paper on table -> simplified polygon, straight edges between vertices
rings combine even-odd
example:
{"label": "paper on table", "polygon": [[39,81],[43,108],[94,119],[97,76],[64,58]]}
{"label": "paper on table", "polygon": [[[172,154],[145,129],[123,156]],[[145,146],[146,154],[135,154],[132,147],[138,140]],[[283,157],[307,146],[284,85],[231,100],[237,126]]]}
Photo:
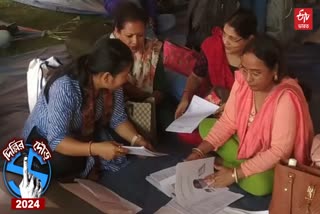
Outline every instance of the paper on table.
{"label": "paper on table", "polygon": [[202,179],[209,175],[214,173],[213,169],[214,167],[214,157],[210,157],[212,158],[208,158],[191,161],[186,162],[178,163],[176,169],[176,183],[175,188],[176,200],[180,205],[185,207],[189,207],[193,206],[203,200],[207,200],[208,198],[212,198],[213,196],[220,195],[222,191],[226,191],[229,189],[227,188],[198,187],[195,181],[199,181],[199,179]]}
{"label": "paper on table", "polygon": [[135,155],[143,156],[154,157],[164,156],[168,154],[156,152],[153,152],[151,151],[142,146],[140,147],[124,146],[122,147],[128,149],[128,154]]}
{"label": "paper on table", "polygon": [[215,112],[219,109],[219,106],[212,103],[195,95],[192,99],[190,104],[186,112],[180,117],[174,121],[167,127],[166,131],[170,132],[185,133],[191,133],[197,128],[199,124],[202,120]]}
{"label": "paper on table", "polygon": [[[246,213],[246,212],[242,213],[230,212],[230,209],[227,209],[229,204],[230,204],[244,196],[243,195],[231,192],[232,191],[221,191],[220,193],[215,195],[188,208],[181,206],[177,203],[175,199],[173,199],[166,205],[157,211],[156,214],[168,214],[166,213],[175,214],[205,214],[203,213],[210,214],[251,214],[250,212]],[[264,212],[260,213],[258,212],[256,213],[253,212],[252,214],[269,214]]]}
{"label": "paper on table", "polygon": [[101,211],[101,212],[109,214],[134,214],[139,212],[143,209],[125,199],[121,197],[112,191],[102,185],[90,180],[84,179],[75,179],[76,183],[68,183],[60,184],[62,187],[74,194],[85,201]]}
{"label": "paper on table", "polygon": [[228,207],[225,208],[225,209],[217,213],[218,214],[269,214],[269,211],[268,210],[264,211],[250,211],[239,209]]}
{"label": "paper on table", "polygon": [[157,188],[164,193],[169,197],[175,196],[174,195],[174,186],[176,182],[176,166],[172,166],[174,167],[167,168],[151,174],[145,178],[145,179]]}

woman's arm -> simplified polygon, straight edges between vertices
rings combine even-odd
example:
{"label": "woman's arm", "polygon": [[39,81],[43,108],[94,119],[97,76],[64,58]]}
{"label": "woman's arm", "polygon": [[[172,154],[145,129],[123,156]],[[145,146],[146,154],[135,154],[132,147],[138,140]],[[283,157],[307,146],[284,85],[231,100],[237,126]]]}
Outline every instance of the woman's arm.
{"label": "woman's arm", "polygon": [[197,60],[194,70],[189,76],[187,80],[186,84],[182,97],[175,113],[175,118],[177,118],[181,116],[186,110],[188,106],[190,101],[199,88],[202,82],[203,78],[207,77],[208,71],[208,63],[205,54],[201,52],[199,57]]}
{"label": "woman's arm", "polygon": [[[135,144],[139,145],[146,146],[148,147],[150,143],[140,137],[138,139],[139,134],[136,130],[132,123],[128,120],[127,115],[125,111],[125,107],[123,91],[122,89],[119,89],[114,92],[114,100],[115,100],[113,112],[110,123],[110,127],[116,131],[115,132],[131,144],[134,140]],[[135,140],[133,139],[138,138]]]}
{"label": "woman's arm", "polygon": [[280,98],[273,120],[272,134],[271,141],[271,148],[263,152],[257,154],[252,158],[244,162],[238,170],[243,176],[249,176],[258,173],[266,171],[274,167],[276,163],[283,159],[288,159],[292,154],[294,146],[295,139],[297,131],[297,113],[296,108],[293,102],[290,94],[286,93]]}
{"label": "woman's arm", "polygon": [[115,128],[116,133],[120,135],[123,138],[130,143],[135,136],[139,135],[135,128],[131,122],[127,120],[120,124]]}
{"label": "woman's arm", "polygon": [[214,125],[211,129],[209,133],[204,139],[202,143],[195,149],[193,151],[186,160],[193,160],[198,159],[202,157],[211,151],[216,150],[226,142],[236,131],[235,113],[236,111],[236,102],[235,104],[236,91],[238,90],[239,84],[236,80],[231,91],[230,95],[226,104],[225,105],[222,115],[219,119]]}
{"label": "woman's arm", "polygon": [[196,93],[200,86],[202,82],[203,78],[207,78],[208,76],[208,62],[204,52],[200,52],[200,54],[198,58],[197,59],[196,64],[194,68],[194,71],[189,75],[185,88],[185,92],[183,95],[182,100],[185,100],[189,102],[193,95]]}
{"label": "woman's arm", "polygon": [[219,119],[214,125],[207,136],[204,139],[204,141],[211,144],[212,146],[216,150],[221,146],[235,133],[237,128],[236,125],[236,98],[237,94],[236,93],[239,87],[239,83],[236,80],[233,86],[229,97],[224,107],[224,110],[221,117]]}
{"label": "woman's arm", "polygon": [[56,146],[56,151],[62,154],[70,156],[98,156],[104,159],[109,160],[113,159],[118,156],[124,155],[128,152],[127,150],[121,147],[119,147],[120,145],[113,141],[94,143],[96,142],[82,142],[70,137],[66,137]]}
{"label": "woman's arm", "polygon": [[51,149],[56,151],[59,153],[70,156],[84,156],[97,155],[105,159],[112,159],[116,156],[126,152],[123,148],[118,149],[116,144],[113,142],[106,142],[100,143],[90,142],[82,142],[74,138],[70,137],[70,128],[73,117],[73,112],[75,112],[77,108],[81,107],[76,105],[78,96],[71,85],[67,82],[58,81],[53,83],[49,91],[48,111],[47,138],[48,142]]}

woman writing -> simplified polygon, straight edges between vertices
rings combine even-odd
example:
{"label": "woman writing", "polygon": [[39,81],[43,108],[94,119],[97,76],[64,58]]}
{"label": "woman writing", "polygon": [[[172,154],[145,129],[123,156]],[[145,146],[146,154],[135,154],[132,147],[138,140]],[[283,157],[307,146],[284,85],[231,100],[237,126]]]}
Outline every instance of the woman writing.
{"label": "woman writing", "polygon": [[[68,174],[83,169],[82,176],[86,177],[89,173],[95,164],[99,164],[101,169],[115,171],[125,165],[126,160],[123,156],[127,151],[113,141],[106,129],[108,127],[112,128],[123,138],[134,145],[139,145],[151,148],[150,144],[139,135],[127,118],[124,108],[124,103],[122,85],[126,83],[133,64],[133,60],[131,52],[129,48],[119,40],[109,40],[105,39],[100,41],[96,48],[89,54],[79,58],[74,68],[65,69],[60,71],[53,71],[43,91],[40,95],[34,108],[26,122],[23,133],[23,137],[32,141],[33,139],[42,138],[46,139],[50,147],[55,153],[52,160],[53,172],[57,177],[64,177]],[[98,133],[101,128],[102,132]],[[100,158],[92,158],[95,156]]]}
{"label": "woman writing", "polygon": [[[189,155],[188,160],[193,160],[203,157],[211,151],[216,151],[224,162],[224,166],[217,166],[218,172],[208,177],[206,181],[215,187],[225,187],[237,182],[241,188],[255,196],[267,195],[272,192],[273,178],[273,168],[279,161],[293,157],[303,164],[310,164],[310,147],[313,136],[313,129],[307,102],[297,80],[289,78],[284,67],[281,48],[277,41],[263,34],[251,40],[244,49],[241,60],[240,70],[235,72],[235,82],[221,118],[215,122],[210,118],[201,123],[214,124],[210,131],[202,129],[204,124],[200,124],[200,133],[204,138],[202,143]],[[236,133],[237,139],[231,137]]]}

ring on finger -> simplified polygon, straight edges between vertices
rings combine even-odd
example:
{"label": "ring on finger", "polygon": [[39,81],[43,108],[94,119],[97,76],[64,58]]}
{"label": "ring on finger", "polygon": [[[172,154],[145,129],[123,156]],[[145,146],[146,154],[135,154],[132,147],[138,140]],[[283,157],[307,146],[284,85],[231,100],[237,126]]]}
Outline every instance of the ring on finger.
{"label": "ring on finger", "polygon": [[120,153],[122,153],[122,146],[120,144],[117,148],[117,152]]}

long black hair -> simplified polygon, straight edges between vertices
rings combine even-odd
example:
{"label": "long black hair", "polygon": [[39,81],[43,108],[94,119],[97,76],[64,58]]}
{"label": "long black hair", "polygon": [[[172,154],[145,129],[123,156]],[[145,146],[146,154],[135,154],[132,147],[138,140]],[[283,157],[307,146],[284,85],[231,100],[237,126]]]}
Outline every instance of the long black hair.
{"label": "long black hair", "polygon": [[99,73],[108,72],[113,76],[115,76],[124,70],[128,66],[133,66],[133,58],[131,50],[123,43],[117,39],[102,38],[104,39],[99,40],[95,46],[90,53],[82,56],[77,59],[75,63],[57,71],[53,71],[49,73],[47,83],[44,89],[44,95],[48,101],[48,96],[50,87],[54,82],[57,79],[62,76],[67,75],[71,78],[79,81],[79,83],[83,99],[85,102],[88,85],[92,76]]}

